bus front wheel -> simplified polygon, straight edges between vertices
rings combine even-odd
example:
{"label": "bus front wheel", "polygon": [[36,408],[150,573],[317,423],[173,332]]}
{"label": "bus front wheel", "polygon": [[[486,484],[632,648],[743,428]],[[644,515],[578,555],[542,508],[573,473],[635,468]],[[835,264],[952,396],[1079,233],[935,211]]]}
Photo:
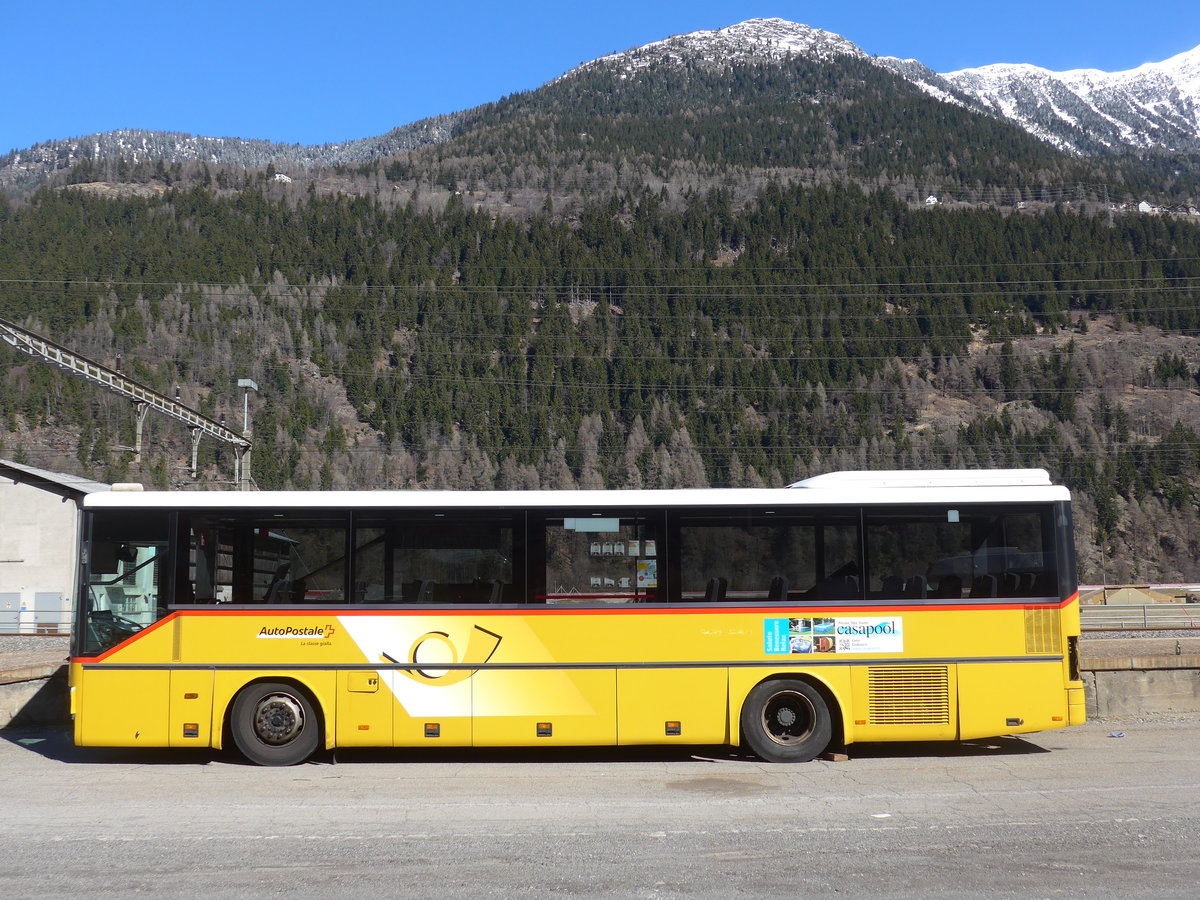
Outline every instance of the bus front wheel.
{"label": "bus front wheel", "polygon": [[234,702],[231,715],[231,733],[236,746],[249,761],[263,766],[287,766],[299,764],[308,759],[317,749],[320,731],[315,704],[307,692],[295,685],[287,683],[259,682],[248,686],[240,691]]}
{"label": "bus front wheel", "polygon": [[782,679],[762,682],[750,691],[743,705],[740,718],[743,737],[751,749],[764,760],[771,762],[807,762],[823,752],[831,742],[832,728],[829,708],[820,691],[810,683],[795,679]]}

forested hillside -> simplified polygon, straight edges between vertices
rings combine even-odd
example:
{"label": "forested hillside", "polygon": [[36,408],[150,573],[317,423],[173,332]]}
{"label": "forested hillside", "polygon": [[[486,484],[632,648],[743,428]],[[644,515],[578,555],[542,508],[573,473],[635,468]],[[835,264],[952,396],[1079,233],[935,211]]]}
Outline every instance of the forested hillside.
{"label": "forested hillside", "polygon": [[[743,204],[728,187],[677,196],[661,186],[609,191],[565,216],[551,208],[525,218],[498,217],[472,205],[469,191],[433,208],[420,201],[273,189],[252,178],[224,189],[160,185],[154,196],[102,196],[82,188],[43,188],[26,202],[0,204],[0,315],[125,372],[212,415],[241,424],[239,377],[255,378],[253,477],[262,488],[662,486],[780,484],[841,467],[1044,466],[1076,492],[1083,578],[1174,580],[1199,578],[1200,403],[1197,399],[1200,226],[1164,215],[1090,215],[1068,205],[1025,212],[983,206],[920,208],[881,188],[770,182]],[[120,447],[132,443],[133,411],[126,403],[0,346],[0,455],[104,479],[185,486],[189,435],[165,420],[150,420],[150,450],[136,470]],[[202,443],[203,485],[230,481],[231,455]]]}
{"label": "forested hillside", "polygon": [[977,202],[1011,205],[1071,188],[1079,198],[1180,203],[1200,200],[1200,172],[1196,158],[1152,153],[1086,159],[1061,152],[1013,125],[931,97],[892,71],[853,56],[819,60],[795,57],[782,62],[717,65],[696,60],[627,72],[617,64],[597,64],[542,87],[463,113],[450,140],[426,146],[390,163],[364,166],[359,171],[379,171],[407,191],[429,184],[466,192],[533,192],[557,202],[561,214],[614,189],[667,188],[673,197],[702,195],[715,185],[731,189],[739,201],[769,180],[819,184],[853,182],[870,188],[885,187],[908,199],[922,199],[931,193]]}

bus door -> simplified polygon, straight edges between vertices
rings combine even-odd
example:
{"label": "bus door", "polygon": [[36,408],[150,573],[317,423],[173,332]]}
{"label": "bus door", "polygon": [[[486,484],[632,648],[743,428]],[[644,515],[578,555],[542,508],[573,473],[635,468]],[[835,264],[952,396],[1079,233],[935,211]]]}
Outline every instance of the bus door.
{"label": "bus door", "polygon": [[523,514],[497,510],[431,510],[356,515],[353,575],[355,603],[388,607],[346,620],[367,660],[385,664],[378,670],[346,672],[340,693],[339,732],[347,742],[368,740],[351,724],[342,725],[342,709],[358,711],[359,718],[382,720],[381,706],[387,703],[394,743],[399,746],[469,746],[473,739],[473,681],[479,672],[468,666],[489,664],[509,632],[504,623],[520,623],[520,617],[498,615],[515,604],[524,593]]}
{"label": "bus door", "polygon": [[504,643],[494,658],[499,665],[480,671],[472,678],[476,745],[615,744],[617,739],[617,667],[629,643],[612,629],[624,619],[611,613],[633,604],[658,602],[664,588],[658,567],[661,521],[626,511],[588,509],[548,513],[530,517],[528,562],[531,602],[528,614],[503,623]]}
{"label": "bus door", "polygon": [[[166,669],[147,666],[170,658],[171,642],[162,629],[132,641],[164,615],[168,526],[167,514],[141,511],[112,511],[90,515],[85,553],[82,559],[82,597],[75,636],[74,656],[104,660],[82,663],[80,685],[83,711],[76,723],[78,743],[99,746],[167,746],[171,731],[168,726],[169,674]],[[124,668],[123,663],[136,663],[138,668]]]}

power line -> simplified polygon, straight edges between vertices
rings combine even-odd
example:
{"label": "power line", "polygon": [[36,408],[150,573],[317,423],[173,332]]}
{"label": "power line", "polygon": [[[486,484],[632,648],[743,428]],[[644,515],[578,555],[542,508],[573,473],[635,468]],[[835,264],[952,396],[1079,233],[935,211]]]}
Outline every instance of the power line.
{"label": "power line", "polygon": [[[851,443],[794,443],[765,446],[750,439],[740,443],[705,444],[689,443],[679,447],[650,443],[644,450],[631,454],[636,457],[663,449],[669,453],[694,452],[704,454],[722,454],[756,452],[799,454],[856,453],[874,443],[884,457],[913,452],[930,452],[933,448],[917,432],[906,430],[905,435],[911,444],[905,446],[894,443],[892,434],[875,438],[862,438]],[[1141,441],[1115,441],[1096,443],[1069,439],[1058,445],[1049,447],[1041,440],[1004,441],[987,448],[959,442],[956,433],[944,437],[954,442],[943,441],[942,451],[963,455],[975,455],[981,452],[1004,456],[1011,452],[1044,457],[1060,457],[1063,453],[1080,454],[1095,449],[1144,452],[1154,454],[1186,454],[1200,457],[1200,441],[1159,442]],[[609,451],[567,442],[561,438],[550,445],[519,445],[508,443],[493,446],[468,442],[459,446],[443,444],[425,445],[405,444],[397,439],[391,447],[363,445],[350,447],[340,453],[349,456],[382,454],[395,457],[400,452],[466,454],[481,453],[500,456],[516,453],[535,453],[562,452],[573,456],[586,455],[600,459],[625,458],[631,455],[626,448]],[[286,454],[328,459],[330,455],[318,447],[298,445]],[[26,457],[57,458],[70,454],[42,448],[23,450]]]}
{"label": "power line", "polygon": [[[413,384],[444,383],[471,390],[477,385],[555,390],[564,387],[606,390],[637,390],[649,395],[686,392],[707,395],[726,393],[740,395],[793,393],[804,392],[807,386],[782,380],[775,384],[734,385],[712,384],[710,371],[694,372],[686,370],[679,378],[689,383],[602,380],[587,381],[565,376],[558,381],[496,376],[515,367],[526,368],[531,360],[523,355],[510,366],[496,366],[478,374],[459,371],[447,375],[396,366],[386,370],[331,366],[319,371],[318,377],[368,378],[374,381],[399,381]],[[1016,399],[1047,395],[1078,394],[1078,388],[1025,387],[1015,386],[991,389],[980,387],[957,389],[935,384],[913,374],[885,368],[854,375],[872,382],[904,376],[910,382],[903,384],[832,385],[814,381],[831,397],[860,395],[945,396],[1016,395]],[[781,364],[791,365],[841,363],[849,360],[845,355],[779,356],[694,356],[625,355],[621,363],[650,362],[709,364],[716,369],[734,372],[748,368],[772,368]],[[955,362],[967,364],[998,363],[1003,357],[993,351],[985,355],[855,355],[852,361],[922,365],[927,363],[942,366]],[[1076,348],[1075,353],[1081,364],[1089,358],[1124,357],[1126,351],[1119,346],[1096,348]],[[1169,385],[1137,384],[1124,381],[1118,392],[1167,393],[1180,389]],[[253,366],[258,373],[283,372],[294,375],[294,366],[287,363],[275,364],[258,361]],[[536,354],[534,359],[562,363],[578,361],[577,354]],[[141,358],[174,365],[191,362],[191,356],[161,355]],[[1012,360],[1045,359],[1044,354],[1034,350],[1014,350]],[[441,354],[446,359],[479,360],[478,353],[448,351]],[[1096,391],[1103,394],[1117,390],[1114,386],[1101,384]],[[594,361],[601,367],[611,366],[612,359]],[[1065,348],[1061,345],[1052,349],[1062,352]],[[1147,367],[1137,366],[1138,373]]]}
{"label": "power line", "polygon": [[[1195,275],[1063,276],[1037,279],[996,278],[967,280],[878,282],[866,280],[835,282],[775,281],[747,285],[737,280],[726,284],[702,283],[622,284],[575,281],[532,284],[435,284],[365,285],[353,284],[314,286],[301,284],[267,285],[192,283],[111,282],[102,284],[88,284],[72,280],[4,282],[7,292],[62,298],[88,287],[106,291],[164,287],[185,294],[195,291],[273,291],[283,293],[282,299],[291,299],[297,294],[327,294],[332,291],[348,291],[366,296],[408,294],[433,296],[514,295],[523,297],[551,292],[577,294],[614,294],[635,298],[659,298],[665,295],[680,294],[705,299],[790,296],[795,295],[839,299],[892,294],[943,297],[960,293],[1009,295],[1032,292],[1081,293],[1194,289],[1200,286],[1200,273]],[[79,294],[77,299],[95,300],[95,295]],[[204,296],[209,301],[221,299],[214,293]]]}
{"label": "power line", "polygon": [[[1200,312],[1199,296],[1196,303],[1094,309],[1070,308],[1035,313],[1025,309],[1003,309],[960,312],[907,310],[874,312],[861,314],[832,311],[812,313],[801,310],[786,314],[766,314],[729,310],[718,321],[711,310],[685,313],[633,313],[611,317],[614,323],[638,326],[660,323],[709,321],[720,328],[743,324],[779,323],[796,326],[807,324],[824,326],[839,323],[869,322],[876,323],[892,321],[903,325],[908,320],[919,319],[930,324],[945,323],[987,323],[998,318],[1034,321],[1040,317],[1090,315],[1136,317]],[[426,320],[481,319],[527,323],[536,330],[504,335],[496,332],[435,331],[419,323],[397,323],[398,327],[420,337],[518,339],[539,337],[538,312],[439,309],[435,311],[415,311],[415,315]],[[110,317],[103,314],[84,321],[60,315],[42,316],[35,315],[25,317],[38,321],[43,328],[57,324],[64,330],[84,330],[91,324],[105,324]],[[1097,294],[1164,294],[1180,291],[1200,291],[1200,282],[1194,287],[1165,288],[1111,289],[1090,292]],[[374,330],[355,325],[341,325],[358,337],[395,337],[394,330]],[[374,317],[378,310],[360,309],[326,309],[326,318],[363,314]],[[923,340],[954,339],[954,335],[882,335],[885,340]],[[975,295],[946,294],[940,296],[990,298],[1017,295],[992,292],[981,292]],[[219,323],[194,319],[189,322],[190,330],[217,327]],[[741,297],[763,300],[779,299],[759,294]],[[804,300],[812,298],[788,296],[784,299]],[[858,294],[858,299],[880,299]]]}
{"label": "power line", "polygon": [[[689,374],[683,377],[700,379],[694,383],[651,383],[647,381],[588,381],[570,378],[554,381],[510,377],[502,378],[491,372],[474,375],[467,373],[441,374],[400,370],[383,371],[332,366],[321,372],[321,376],[370,378],[377,381],[402,381],[414,384],[449,383],[472,391],[476,385],[548,389],[552,390],[564,387],[616,390],[638,390],[647,394],[689,392],[701,394],[770,394],[807,392],[807,385],[783,381],[776,384],[734,385],[711,384],[707,379],[710,373]],[[1078,388],[1024,387],[1015,386],[991,389],[980,387],[959,389],[936,385],[911,374],[905,374],[912,382],[893,386],[867,383],[860,386],[819,384],[830,398],[863,394],[875,396],[896,394],[918,398],[925,395],[972,397],[1011,394],[1026,400],[1031,396],[1078,394]],[[680,359],[649,356],[627,358],[632,361],[652,361],[679,362],[705,361],[738,363],[825,363],[846,361],[844,356],[797,357],[784,359],[708,358]],[[1119,388],[1119,393],[1170,393],[1180,388],[1168,385],[1138,385],[1126,382]],[[882,362],[921,363],[924,357],[879,357],[854,357]],[[896,371],[880,370],[870,374],[862,373],[855,376],[870,380],[896,378]],[[258,363],[255,368],[261,372],[292,372],[291,366]],[[998,356],[986,357],[940,357],[943,362],[977,362],[983,359],[998,361]],[[187,362],[182,357],[158,357],[159,362]],[[1111,386],[1100,385],[1096,392],[1102,394],[1118,390]],[[1015,359],[1040,358],[1038,354],[1014,354]],[[574,360],[572,355],[550,357],[562,361]],[[814,381],[810,388],[815,389],[819,383]],[[1121,348],[1112,348],[1115,355]]]}
{"label": "power line", "polygon": [[[834,265],[822,265],[819,271],[934,271],[976,269],[988,266],[1002,268],[1044,268],[1048,266],[1063,269],[1086,266],[1200,263],[1200,256],[1176,256],[1150,257],[1136,256],[1092,259],[1055,259],[1024,261],[1013,260],[943,263],[910,263]],[[277,289],[281,287],[324,289],[359,286],[351,283],[331,284],[260,282],[184,282],[179,280],[161,281],[141,279],[121,280],[78,274],[52,278],[0,278],[0,285],[19,283],[55,285],[78,284],[96,287],[117,286],[144,286],[167,287],[196,285],[200,287],[226,288]],[[565,273],[618,275],[675,272],[694,274],[739,274],[736,268],[714,268],[703,266],[656,266],[637,263],[635,268],[615,265],[558,266],[546,265],[535,260],[527,263],[488,265],[469,262],[461,265],[474,272],[506,272],[531,275],[530,270]],[[460,268],[459,263],[452,267],[421,264],[391,264],[388,271],[441,271],[445,274]],[[811,272],[810,267],[773,265],[769,272]],[[312,278],[336,278],[335,273],[311,273]],[[376,290],[390,289],[396,286],[372,286]],[[409,285],[409,287],[423,287],[427,285]]]}

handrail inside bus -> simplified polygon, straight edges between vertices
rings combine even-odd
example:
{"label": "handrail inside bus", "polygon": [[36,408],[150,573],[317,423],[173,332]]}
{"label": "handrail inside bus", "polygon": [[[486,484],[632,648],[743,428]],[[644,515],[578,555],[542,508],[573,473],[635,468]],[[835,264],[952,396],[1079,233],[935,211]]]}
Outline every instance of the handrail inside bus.
{"label": "handrail inside bus", "polygon": [[112,586],[124,581],[130,576],[145,568],[154,562],[161,556],[165,556],[165,551],[157,551],[149,559],[130,570],[119,573],[111,581],[93,581],[89,582],[89,586]]}

